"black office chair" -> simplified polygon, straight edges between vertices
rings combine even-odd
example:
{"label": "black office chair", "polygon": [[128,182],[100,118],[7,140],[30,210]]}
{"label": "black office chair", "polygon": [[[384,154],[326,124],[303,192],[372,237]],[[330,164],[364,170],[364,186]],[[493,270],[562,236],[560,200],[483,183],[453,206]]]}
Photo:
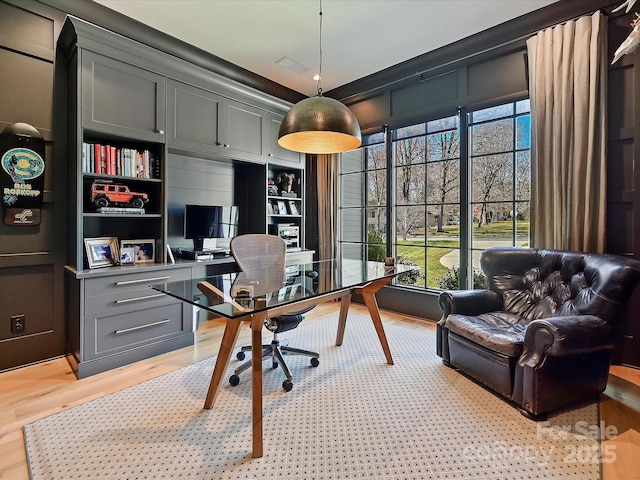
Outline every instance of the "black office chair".
{"label": "black office chair", "polygon": [[[264,277],[266,271],[269,278],[262,281],[274,285],[275,289],[270,291],[277,291],[278,287],[285,288],[285,263],[286,245],[283,239],[275,235],[257,234],[247,234],[234,237],[230,244],[231,252],[246,278],[257,278]],[[284,354],[309,356],[311,367],[317,367],[319,363],[319,353],[283,345],[278,338],[278,334],[291,330],[297,327],[303,318],[303,314],[314,307],[310,307],[303,310],[265,319],[265,327],[273,333],[273,340],[268,344],[262,345],[262,359],[271,358],[273,369],[281,367],[287,378],[282,385],[286,392],[290,391],[293,386],[291,373],[284,359]],[[251,367],[252,361],[248,360],[235,369],[229,380],[230,384],[234,386],[239,384],[240,380],[239,375]],[[244,360],[246,352],[251,351],[251,345],[242,346],[236,357],[240,360]]]}

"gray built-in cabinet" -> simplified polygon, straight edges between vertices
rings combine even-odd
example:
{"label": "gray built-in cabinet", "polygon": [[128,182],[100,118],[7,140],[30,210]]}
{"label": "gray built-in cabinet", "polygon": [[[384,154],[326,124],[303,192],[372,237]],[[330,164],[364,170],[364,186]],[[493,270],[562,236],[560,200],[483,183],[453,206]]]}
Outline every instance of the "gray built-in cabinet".
{"label": "gray built-in cabinet", "polygon": [[277,141],[280,126],[285,115],[281,115],[269,112],[267,115],[267,156],[269,162],[284,166],[290,166],[299,168],[303,168],[305,156],[284,148],[279,145]]}
{"label": "gray built-in cabinet", "polygon": [[84,49],[81,54],[81,123],[83,129],[107,133],[136,140],[162,143],[164,139],[165,111],[165,88],[166,78],[158,74]]}
{"label": "gray built-in cabinet", "polygon": [[239,102],[205,89],[174,80],[168,80],[167,87],[168,126],[167,145],[174,149],[232,158],[241,158],[260,162],[264,157],[264,138],[265,112],[252,106]]}
{"label": "gray built-in cabinet", "polygon": [[209,90],[191,85],[187,83],[169,79],[167,83],[167,108],[168,112],[167,133],[167,146],[173,150],[193,152],[259,163],[272,162],[300,167],[304,158],[298,153],[280,147],[276,140],[283,115],[269,111],[232,99]]}
{"label": "gray built-in cabinet", "polygon": [[[193,307],[149,288],[150,284],[193,278],[216,270],[217,263],[203,267],[203,263],[179,259],[174,265],[168,261],[168,240],[186,242],[182,228],[184,204],[238,204],[240,213],[240,233],[273,231],[273,223],[293,223],[300,229],[300,246],[304,246],[303,185],[297,187],[297,199],[286,199],[298,208],[279,217],[268,211],[268,179],[278,172],[293,172],[299,180],[304,178],[304,156],[277,146],[277,131],[289,104],[164,53],[70,16],[59,37],[58,52],[67,68],[61,87],[67,96],[68,176],[68,226],[69,236],[65,284],[67,312],[67,356],[78,377],[84,377],[168,351],[193,344],[195,327]],[[119,241],[148,240],[156,247],[151,262],[90,268],[84,240],[114,236]],[[90,199],[93,182],[114,182],[149,196],[143,211],[99,209]],[[141,174],[120,168],[125,151],[141,152],[150,161]],[[95,157],[101,146],[108,146],[115,157],[109,169],[96,165]],[[222,272],[234,268],[232,258],[219,267]],[[207,178],[230,178],[229,182],[203,182]]]}

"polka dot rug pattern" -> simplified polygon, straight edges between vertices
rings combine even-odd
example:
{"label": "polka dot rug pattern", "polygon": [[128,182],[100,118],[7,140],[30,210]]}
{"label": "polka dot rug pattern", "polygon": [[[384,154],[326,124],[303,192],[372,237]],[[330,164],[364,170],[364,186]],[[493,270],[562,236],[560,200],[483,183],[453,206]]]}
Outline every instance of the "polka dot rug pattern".
{"label": "polka dot rug pattern", "polygon": [[[435,353],[435,333],[430,329],[417,329],[397,323],[384,325],[395,365],[388,365],[369,317],[350,314],[342,347],[335,346],[337,313],[286,333],[291,344],[320,352],[320,365],[313,369],[305,357],[287,356],[294,378],[294,389],[286,394],[282,389],[283,373],[264,362],[264,457],[251,458],[251,372],[242,373],[240,385],[233,387],[225,381],[212,411],[202,409],[214,363],[212,358],[31,423],[24,428],[30,472],[33,480],[82,479],[216,479],[243,480],[289,478],[301,479],[599,479],[600,444],[591,432],[598,426],[596,404],[550,418],[547,423],[529,421],[515,409],[466,378],[443,365]],[[227,377],[239,361],[232,359]]]}

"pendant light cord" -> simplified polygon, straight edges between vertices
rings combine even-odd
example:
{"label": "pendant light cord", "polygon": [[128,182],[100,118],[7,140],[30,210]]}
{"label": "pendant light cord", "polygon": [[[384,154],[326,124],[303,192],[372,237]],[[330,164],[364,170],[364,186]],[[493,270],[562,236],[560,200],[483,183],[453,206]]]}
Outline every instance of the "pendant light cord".
{"label": "pendant light cord", "polygon": [[322,96],[321,80],[322,76],[322,62],[323,58],[322,43],[322,21],[323,17],[322,6],[322,0],[320,0],[319,23],[319,55],[320,59],[319,66],[318,78],[317,87],[318,96]]}

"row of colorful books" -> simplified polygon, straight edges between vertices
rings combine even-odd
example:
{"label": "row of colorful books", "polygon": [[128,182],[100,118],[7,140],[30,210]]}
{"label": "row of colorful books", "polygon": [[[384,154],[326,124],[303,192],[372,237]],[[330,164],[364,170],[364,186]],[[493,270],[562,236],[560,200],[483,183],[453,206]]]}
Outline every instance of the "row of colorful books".
{"label": "row of colorful books", "polygon": [[82,159],[83,163],[82,168],[84,173],[89,173],[131,177],[146,179],[157,179],[161,178],[161,172],[160,159],[148,150],[139,150],[132,148],[121,148],[105,144],[83,142]]}

